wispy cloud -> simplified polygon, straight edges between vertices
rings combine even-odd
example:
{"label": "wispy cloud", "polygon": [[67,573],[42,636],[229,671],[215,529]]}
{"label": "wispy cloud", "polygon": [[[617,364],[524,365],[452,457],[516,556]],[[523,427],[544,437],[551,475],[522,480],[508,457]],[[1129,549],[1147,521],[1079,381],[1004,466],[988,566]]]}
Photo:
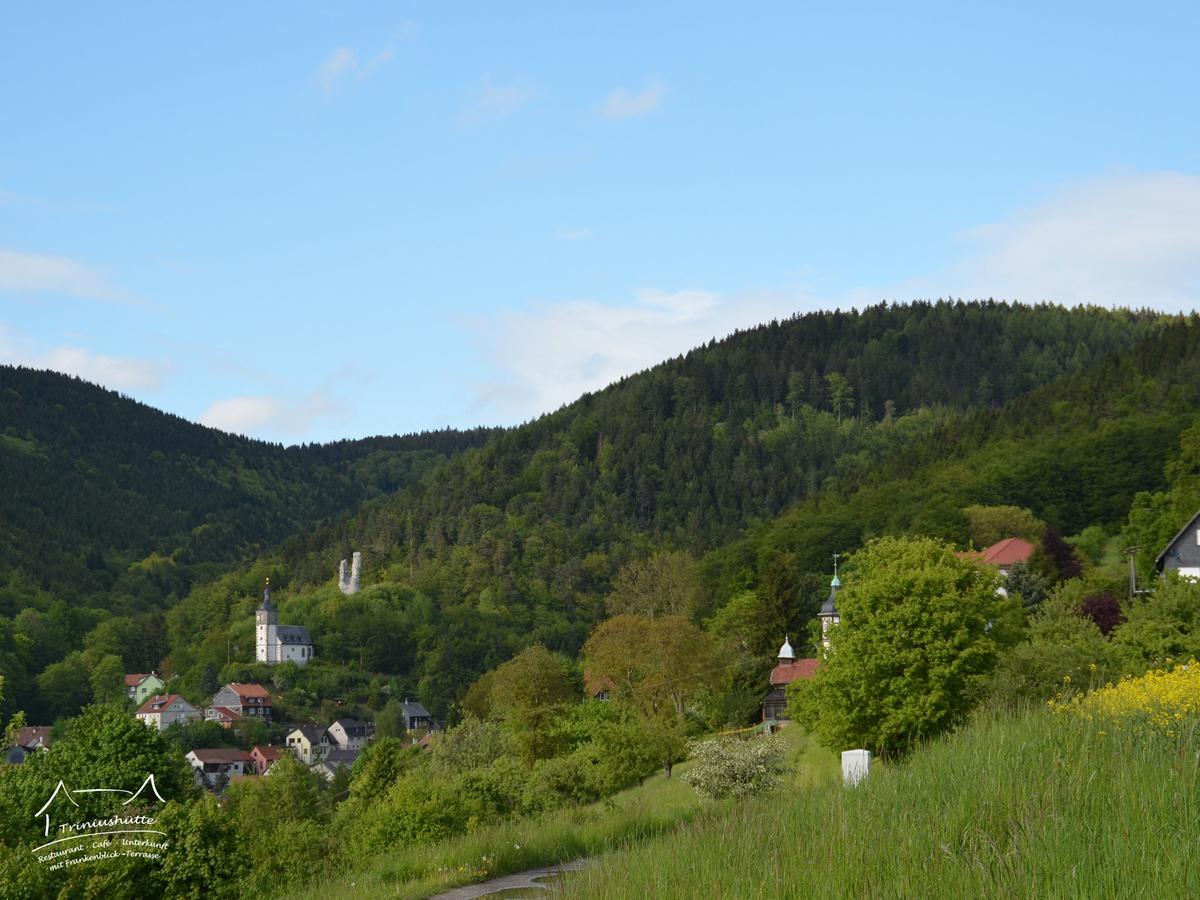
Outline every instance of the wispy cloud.
{"label": "wispy cloud", "polygon": [[0,291],[34,294],[54,294],[110,302],[136,303],[127,293],[114,285],[106,274],[99,269],[66,257],[26,252],[0,247]]}
{"label": "wispy cloud", "polygon": [[347,417],[346,409],[323,392],[317,391],[297,400],[290,401],[274,395],[236,396],[216,400],[206,408],[199,418],[200,423],[223,431],[266,439],[298,440],[302,438],[316,421],[329,418],[342,419]]}
{"label": "wispy cloud", "polygon": [[319,67],[316,76],[317,84],[324,93],[330,93],[340,81],[358,70],[359,64],[357,53],[353,48],[346,46],[341,46],[334,49]]}
{"label": "wispy cloud", "polygon": [[562,227],[555,231],[555,238],[561,241],[570,242],[584,241],[593,237],[593,232],[591,228],[583,227],[570,228],[566,227]]}
{"label": "wispy cloud", "polygon": [[619,120],[642,116],[650,113],[660,107],[666,96],[666,87],[657,80],[651,80],[644,89],[635,92],[619,89],[612,91],[600,104],[599,111],[601,116],[610,120]]}
{"label": "wispy cloud", "polygon": [[474,126],[506,119],[537,98],[537,91],[531,86],[518,82],[496,84],[489,76],[485,76],[471,100],[458,114],[455,121],[459,126]]}
{"label": "wispy cloud", "polygon": [[495,379],[476,385],[475,406],[507,421],[518,421],[553,409],[626,376],[739,329],[791,313],[806,302],[796,295],[726,297],[700,289],[671,292],[647,290],[638,292],[628,303],[611,304],[580,300],[545,305],[525,311],[512,311],[469,323],[484,352],[498,373]]}
{"label": "wispy cloud", "polygon": [[1148,306],[1170,311],[1191,310],[1200,305],[1200,176],[1177,173],[1140,173],[1122,172],[1072,184],[1001,221],[976,227],[962,235],[966,253],[943,271],[901,283],[899,290],[907,294],[1005,298],[1033,302],[1044,300],[1068,304]]}
{"label": "wispy cloud", "polygon": [[416,34],[420,27],[414,22],[401,22],[388,41],[381,49],[372,53],[363,53],[349,45],[338,46],[325,58],[318,68],[315,77],[315,83],[323,94],[332,94],[338,86],[351,79],[360,80],[368,78],[395,58],[399,42]]}
{"label": "wispy cloud", "polygon": [[37,369],[46,369],[77,376],[113,389],[131,391],[154,391],[159,389],[163,377],[170,367],[167,363],[152,359],[114,356],[97,352],[85,347],[64,344],[53,347],[46,347],[0,323],[0,362]]}

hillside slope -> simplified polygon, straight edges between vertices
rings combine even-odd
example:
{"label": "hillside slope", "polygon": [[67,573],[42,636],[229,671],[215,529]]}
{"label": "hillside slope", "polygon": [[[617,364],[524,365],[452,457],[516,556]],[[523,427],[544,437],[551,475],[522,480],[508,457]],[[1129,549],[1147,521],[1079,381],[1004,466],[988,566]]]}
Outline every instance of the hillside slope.
{"label": "hillside slope", "polygon": [[[175,567],[174,590],[187,586],[186,567],[234,561],[372,497],[404,487],[441,460],[487,439],[491,430],[451,431],[286,448],[197,425],[81,380],[49,372],[0,365],[0,576],[23,579],[59,597],[80,598],[114,589],[129,565],[153,554],[170,558]],[[160,592],[144,585],[129,592],[151,596]]]}

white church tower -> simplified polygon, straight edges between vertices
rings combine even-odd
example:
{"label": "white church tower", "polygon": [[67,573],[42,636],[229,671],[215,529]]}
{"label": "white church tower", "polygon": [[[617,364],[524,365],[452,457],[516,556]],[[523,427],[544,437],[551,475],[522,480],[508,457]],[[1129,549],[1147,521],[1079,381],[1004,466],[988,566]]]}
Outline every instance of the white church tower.
{"label": "white church tower", "polygon": [[265,588],[262,602],[256,612],[256,660],[270,664],[280,661],[276,658],[276,651],[278,644],[276,631],[277,627],[277,612],[271,598],[270,586],[268,577]]}

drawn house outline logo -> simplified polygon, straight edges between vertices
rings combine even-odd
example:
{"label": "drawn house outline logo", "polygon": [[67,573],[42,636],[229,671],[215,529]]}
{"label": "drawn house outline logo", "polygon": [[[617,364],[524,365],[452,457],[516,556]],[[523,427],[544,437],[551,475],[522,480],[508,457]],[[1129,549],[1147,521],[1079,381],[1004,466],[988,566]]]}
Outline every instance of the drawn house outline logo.
{"label": "drawn house outline logo", "polygon": [[[34,815],[35,818],[44,816],[44,836],[49,837],[51,829],[51,820],[49,810],[61,792],[64,798],[77,808],[81,806],[72,794],[99,793],[116,793],[130,795],[120,804],[123,808],[149,791],[158,802],[165,804],[165,800],[158,791],[154,773],[149,773],[135,792],[120,788],[78,788],[73,791],[66,785],[63,779],[59,780],[50,797]],[[93,836],[85,833],[81,833],[57,839],[34,849],[36,850],[54,843],[61,841]],[[162,834],[166,833],[150,829],[136,829],[137,830]],[[99,832],[104,835],[124,832]]]}

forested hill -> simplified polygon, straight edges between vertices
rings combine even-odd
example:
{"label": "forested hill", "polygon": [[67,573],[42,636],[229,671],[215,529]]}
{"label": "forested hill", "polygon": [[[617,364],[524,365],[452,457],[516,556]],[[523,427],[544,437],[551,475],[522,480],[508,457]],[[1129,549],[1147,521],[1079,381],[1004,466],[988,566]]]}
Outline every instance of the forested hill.
{"label": "forested hill", "polygon": [[230,435],[157,410],[77,378],[44,371],[0,365],[0,582],[28,580],[37,588],[71,600],[113,590],[138,606],[153,606],[173,592],[183,593],[195,574],[244,557],[338,513],[354,509],[364,499],[388,493],[413,482],[440,461],[485,441],[493,430],[449,431],[290,447]]}
{"label": "forested hill", "polygon": [[537,579],[545,587],[587,581],[580,562],[593,549],[622,558],[661,541],[697,551],[709,548],[811,496],[832,478],[852,476],[914,439],[973,409],[994,409],[1096,361],[1115,357],[1161,329],[1169,319],[1157,313],[988,303],[877,305],[858,312],[818,312],[754,328],[637,374],[529,424],[499,435],[485,446],[436,471],[414,488],[365,509],[361,515],[291,545],[288,560],[303,581],[327,579],[332,560],[352,543],[369,552],[371,567],[402,560],[412,571],[421,560],[442,558],[453,547],[481,549],[480,565],[499,580],[491,587],[502,594],[523,591],[509,565],[527,545],[557,549],[540,561]]}
{"label": "forested hill", "polygon": [[[397,495],[367,504],[359,514],[290,541],[274,559],[277,574],[302,591],[328,582],[338,560],[354,548],[365,552],[367,583],[389,582],[433,602],[435,642],[409,650],[426,695],[441,702],[467,682],[461,667],[494,664],[532,640],[572,653],[603,614],[604,599],[622,565],[664,547],[686,549],[699,558],[806,500],[841,495],[885,472],[899,482],[929,464],[983,447],[1022,416],[1032,416],[1044,436],[1055,432],[1052,394],[1040,395],[1036,411],[1014,412],[1025,399],[1070,377],[1141,356],[1142,346],[1173,330],[1191,334],[1189,322],[1152,313],[987,303],[881,305],[856,313],[815,313],[761,326],[657,366],[467,452]],[[870,526],[829,532],[803,549],[773,546],[761,558],[727,555],[703,586],[712,609],[738,587],[774,579],[773,594],[793,607],[779,614],[802,627],[807,616],[794,604],[822,580],[814,560],[888,528],[922,527],[919,504],[884,520],[872,509]],[[1135,444],[1144,452],[1093,483],[1102,487],[1122,479],[1122,491],[1105,502],[1106,522],[1122,517],[1133,491],[1161,484],[1162,463],[1181,426],[1174,422]],[[935,532],[965,539],[965,525],[956,506]],[[413,639],[415,623],[403,624],[405,642]],[[1002,486],[986,490],[1004,503]]]}

